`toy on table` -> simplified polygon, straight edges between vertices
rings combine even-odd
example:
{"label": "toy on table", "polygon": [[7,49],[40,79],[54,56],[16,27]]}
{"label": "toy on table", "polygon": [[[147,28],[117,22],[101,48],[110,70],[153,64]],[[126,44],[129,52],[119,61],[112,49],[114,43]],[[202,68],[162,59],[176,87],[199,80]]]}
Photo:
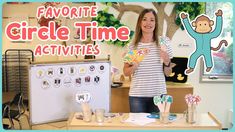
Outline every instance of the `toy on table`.
{"label": "toy on table", "polygon": [[162,95],[162,97],[160,96],[154,96],[153,100],[155,105],[158,106],[158,107],[160,111],[160,121],[164,123],[168,123],[169,121],[169,115],[170,115],[169,113],[171,104],[173,101],[173,100],[172,96],[168,95]]}
{"label": "toy on table", "polygon": [[188,123],[192,123],[191,124],[196,122],[197,114],[196,109],[196,105],[198,105],[198,104],[201,100],[200,96],[196,95],[188,94],[185,96],[185,100],[188,106],[188,108],[186,112],[186,120]]}
{"label": "toy on table", "polygon": [[188,106],[191,105],[198,105],[198,104],[201,100],[200,96],[196,95],[188,94],[185,96],[185,100]]}
{"label": "toy on table", "polygon": [[[149,118],[160,119],[160,114],[158,113],[152,113],[148,115],[147,114],[147,118]],[[172,113],[170,113],[168,118],[170,121],[174,121],[177,117],[177,115]]]}
{"label": "toy on table", "polygon": [[90,122],[91,121],[92,113],[90,106],[88,103],[91,99],[91,94],[89,92],[85,91],[80,91],[78,92],[77,92],[75,96],[76,96],[75,99],[76,97],[76,102],[80,104],[81,106],[83,116],[83,120],[87,122]]}
{"label": "toy on table", "polygon": [[155,105],[158,106],[158,107],[161,113],[162,112],[169,112],[170,110],[171,103],[173,103],[173,97],[170,95],[162,95],[162,97],[158,96],[154,96],[153,100]]}
{"label": "toy on table", "polygon": [[81,91],[77,92],[75,96],[76,96],[75,99],[76,97],[76,102],[81,104],[82,103],[88,103],[91,99],[91,94],[89,92],[85,91],[83,91],[79,92]]}

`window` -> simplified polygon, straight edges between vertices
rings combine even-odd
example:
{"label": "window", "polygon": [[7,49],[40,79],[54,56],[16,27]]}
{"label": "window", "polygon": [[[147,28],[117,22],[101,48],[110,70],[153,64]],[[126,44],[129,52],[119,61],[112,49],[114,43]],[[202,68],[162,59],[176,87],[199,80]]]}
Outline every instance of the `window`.
{"label": "window", "polygon": [[227,48],[222,47],[219,51],[213,52],[212,51],[214,63],[214,67],[210,73],[205,72],[205,68],[204,63],[201,59],[201,72],[202,76],[201,77],[201,81],[205,82],[209,82],[213,81],[218,82],[232,82],[233,68],[233,24],[233,12],[232,3],[228,2],[210,2],[206,3],[206,14],[210,17],[215,21],[215,12],[220,8],[223,12],[223,31],[219,37],[215,39],[212,39],[211,44],[212,47],[217,47],[220,41],[224,39],[227,40],[228,44]]}

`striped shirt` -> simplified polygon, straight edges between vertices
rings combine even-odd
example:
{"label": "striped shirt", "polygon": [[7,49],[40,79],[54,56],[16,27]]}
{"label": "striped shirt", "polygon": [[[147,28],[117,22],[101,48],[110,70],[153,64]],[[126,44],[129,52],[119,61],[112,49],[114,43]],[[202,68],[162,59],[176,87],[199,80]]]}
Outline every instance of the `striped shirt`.
{"label": "striped shirt", "polygon": [[[162,64],[160,56],[160,48],[157,47],[155,42],[147,43],[142,43],[140,41],[136,49],[147,48],[150,50],[148,54],[144,57],[144,60],[140,62],[138,67],[135,71],[133,75],[130,89],[129,94],[129,96],[140,97],[153,97],[158,95],[165,94],[167,93],[166,89],[165,76],[164,76]],[[167,47],[166,45],[167,52],[169,55],[171,59],[172,57],[172,50],[168,44]],[[131,49],[135,49],[133,44],[128,47]]]}

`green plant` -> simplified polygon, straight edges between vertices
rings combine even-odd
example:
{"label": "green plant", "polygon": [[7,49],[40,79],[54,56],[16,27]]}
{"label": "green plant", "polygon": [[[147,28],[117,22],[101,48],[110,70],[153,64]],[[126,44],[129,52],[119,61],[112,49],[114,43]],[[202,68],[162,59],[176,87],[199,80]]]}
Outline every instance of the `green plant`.
{"label": "green plant", "polygon": [[190,19],[192,20],[199,15],[205,13],[205,2],[176,2],[175,5],[174,9],[175,9],[177,16],[176,14],[177,18],[175,20],[176,25],[180,26],[182,30],[184,30],[183,26],[181,22],[181,20],[179,16],[179,15],[181,12],[185,12],[189,14]]}
{"label": "green plant", "polygon": [[[98,26],[103,26],[108,27],[112,26],[116,28],[117,29],[122,26],[126,26],[119,21],[121,20],[118,20],[118,19],[114,17],[114,15],[107,12],[108,11],[107,7],[106,9],[99,11],[98,11],[97,15],[98,13],[97,17],[92,19],[92,21],[96,21],[98,22]],[[128,41],[122,41],[118,40],[118,39],[114,41],[110,40],[111,41],[106,41],[107,44],[113,44],[115,45],[124,47],[125,46],[129,43],[132,37],[133,37],[134,31],[130,31],[129,39],[130,38]]]}

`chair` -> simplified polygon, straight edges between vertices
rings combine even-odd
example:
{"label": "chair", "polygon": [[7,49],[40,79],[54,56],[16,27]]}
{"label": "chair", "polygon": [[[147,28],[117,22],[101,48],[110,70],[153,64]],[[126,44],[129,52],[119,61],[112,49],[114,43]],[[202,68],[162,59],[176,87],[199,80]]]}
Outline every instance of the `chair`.
{"label": "chair", "polygon": [[14,124],[13,120],[17,121],[19,124],[20,129],[22,129],[22,124],[21,126],[20,118],[22,115],[26,116],[28,122],[29,124],[29,119],[27,115],[25,113],[25,107],[23,101],[23,94],[21,93],[17,93],[13,99],[13,100],[4,104],[5,105],[6,105],[10,106],[10,110],[8,115],[4,116],[7,117],[12,121],[12,126],[14,129]]}
{"label": "chair", "polygon": [[4,129],[8,129],[15,128],[13,126],[13,122],[11,118],[9,118],[10,116],[10,106],[6,104],[3,104],[2,107],[2,120],[5,118],[9,119],[10,125],[6,124],[3,123],[3,127]]}

